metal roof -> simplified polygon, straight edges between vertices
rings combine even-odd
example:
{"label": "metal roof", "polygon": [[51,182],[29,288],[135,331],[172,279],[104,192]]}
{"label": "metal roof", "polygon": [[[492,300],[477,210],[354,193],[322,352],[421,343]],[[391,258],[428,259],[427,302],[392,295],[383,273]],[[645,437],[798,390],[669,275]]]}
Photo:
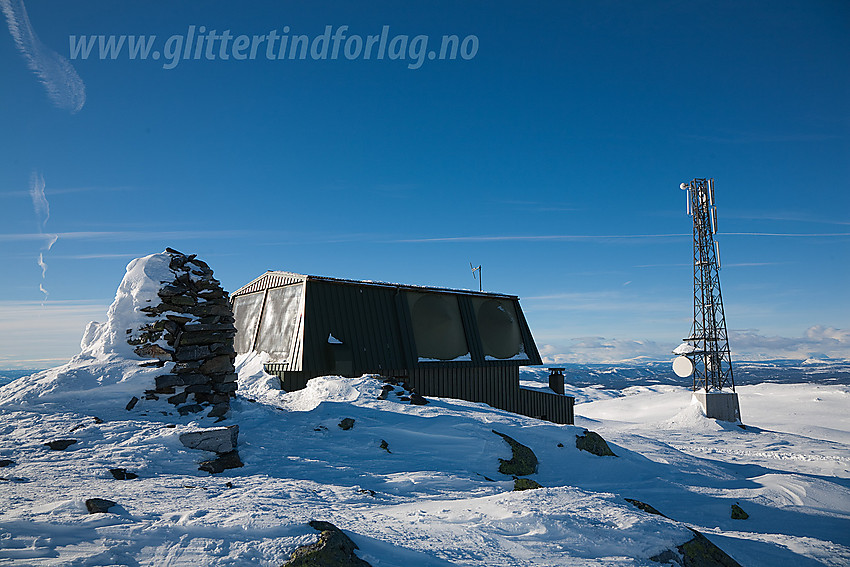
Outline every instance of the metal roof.
{"label": "metal roof", "polygon": [[232,292],[230,296],[236,296],[282,286],[311,281],[316,281],[363,286],[368,286],[424,292],[437,292],[486,297],[500,297],[512,299],[518,299],[519,296],[493,292],[481,292],[472,290],[448,288],[432,286],[423,286],[366,280],[356,280],[301,274],[285,271],[277,271],[269,270],[245,285]]}

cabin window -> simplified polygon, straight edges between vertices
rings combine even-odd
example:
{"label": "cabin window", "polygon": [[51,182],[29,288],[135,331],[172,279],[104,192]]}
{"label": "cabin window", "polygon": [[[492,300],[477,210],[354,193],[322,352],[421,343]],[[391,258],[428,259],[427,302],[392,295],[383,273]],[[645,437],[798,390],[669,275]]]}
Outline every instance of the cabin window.
{"label": "cabin window", "polygon": [[263,314],[260,324],[260,329],[255,350],[268,353],[278,362],[288,362],[292,354],[292,348],[300,326],[301,303],[303,285],[297,284],[288,286],[269,289]]}
{"label": "cabin window", "polygon": [[518,319],[513,301],[497,298],[475,297],[472,300],[484,352],[486,360],[527,359]]}
{"label": "cabin window", "polygon": [[233,311],[237,333],[234,340],[234,344],[235,350],[239,353],[246,353],[252,350],[252,344],[259,320],[260,311],[262,307],[264,294],[262,291],[235,297],[233,301]]}
{"label": "cabin window", "polygon": [[446,294],[407,292],[407,299],[411,317],[418,357],[420,361],[435,360],[443,361],[470,360],[468,346],[456,296]]}

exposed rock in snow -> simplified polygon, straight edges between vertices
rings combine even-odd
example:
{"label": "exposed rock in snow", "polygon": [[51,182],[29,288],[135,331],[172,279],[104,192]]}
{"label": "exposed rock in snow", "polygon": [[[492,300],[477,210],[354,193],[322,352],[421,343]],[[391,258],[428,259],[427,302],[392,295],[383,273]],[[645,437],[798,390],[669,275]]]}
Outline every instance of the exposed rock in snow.
{"label": "exposed rock in snow", "polygon": [[425,405],[429,403],[427,399],[415,392],[412,392],[410,396],[410,403],[413,405]]}
{"label": "exposed rock in snow", "polygon": [[201,430],[184,433],[179,436],[180,443],[189,448],[214,452],[221,454],[230,452],[236,449],[239,428],[237,424],[232,426],[217,428],[209,428]]}
{"label": "exposed rock in snow", "polygon": [[598,434],[592,431],[585,430],[583,435],[576,435],[576,448],[583,451],[586,451],[598,456],[617,456],[610,448],[605,440]]}
{"label": "exposed rock in snow", "polygon": [[77,443],[79,441],[75,439],[61,439],[44,443],[44,445],[52,450],[57,451],[62,451],[66,449],[70,446]]}
{"label": "exposed rock in snow", "polygon": [[530,448],[520,443],[508,436],[497,431],[493,430],[492,432],[501,437],[510,445],[512,452],[512,457],[510,460],[500,459],[499,472],[511,476],[524,476],[536,473],[539,464],[536,456]]}
{"label": "exposed rock in snow", "polygon": [[[692,539],[676,547],[675,551],[670,549],[650,558],[655,562],[675,565],[681,567],[743,567],[725,552],[709,540],[700,532],[691,528],[687,528],[695,535]],[[625,500],[647,513],[667,517],[649,504],[637,500],[626,498]]]}
{"label": "exposed rock in snow", "polygon": [[138,478],[137,474],[132,472],[128,472],[125,468],[113,468],[108,470],[115,480],[132,480]]}
{"label": "exposed rock in snow", "polygon": [[749,518],[749,514],[746,512],[736,503],[731,505],[731,518],[736,519],[745,520]]}
{"label": "exposed rock in snow", "polygon": [[98,498],[92,498],[85,501],[86,508],[90,514],[101,513],[108,513],[110,508],[115,507],[117,503],[110,500]]}
{"label": "exposed rock in snow", "polygon": [[207,472],[211,474],[217,474],[223,472],[224,470],[243,467],[244,465],[239,456],[238,451],[234,450],[226,453],[220,454],[214,459],[203,461],[200,463],[199,470]]}
{"label": "exposed rock in snow", "polygon": [[369,563],[361,559],[354,554],[354,550],[359,549],[357,545],[337,527],[329,522],[317,521],[311,521],[308,525],[321,532],[318,542],[298,548],[294,551],[290,560],[285,563],[283,567],[371,567]]}
{"label": "exposed rock in snow", "polygon": [[543,488],[539,483],[532,479],[526,478],[515,478],[513,491],[519,491]]}

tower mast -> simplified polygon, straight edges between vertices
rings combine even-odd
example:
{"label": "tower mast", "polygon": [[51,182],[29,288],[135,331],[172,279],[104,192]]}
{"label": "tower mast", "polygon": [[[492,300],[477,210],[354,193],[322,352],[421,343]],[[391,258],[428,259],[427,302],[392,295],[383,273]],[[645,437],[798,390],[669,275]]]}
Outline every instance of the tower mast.
{"label": "tower mast", "polygon": [[715,201],[713,179],[695,178],[690,183],[681,183],[680,188],[687,192],[687,212],[693,219],[693,243],[694,315],[690,336],[673,352],[682,355],[674,363],[674,370],[682,377],[692,374],[694,395],[702,404],[707,416],[730,421],[740,421],[740,412],[735,385],[719,276],[720,267],[719,247],[713,236],[717,233],[717,212]]}
{"label": "tower mast", "polygon": [[714,179],[696,179],[682,186],[688,193],[688,208],[693,221],[694,317],[691,334],[685,341],[694,347],[690,357],[694,365],[693,390],[722,391],[724,387],[730,387],[733,393],[735,388],[719,275],[720,266],[719,245],[714,239],[717,229],[717,211],[714,198]]}

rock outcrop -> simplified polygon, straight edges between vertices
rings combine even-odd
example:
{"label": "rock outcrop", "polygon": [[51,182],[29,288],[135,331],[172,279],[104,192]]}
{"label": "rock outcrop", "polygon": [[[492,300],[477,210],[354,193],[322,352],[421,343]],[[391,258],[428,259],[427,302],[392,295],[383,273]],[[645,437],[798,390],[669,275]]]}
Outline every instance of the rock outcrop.
{"label": "rock outcrop", "polygon": [[749,519],[749,514],[746,512],[736,503],[731,505],[731,519],[744,520]]}
{"label": "rock outcrop", "polygon": [[229,452],[220,454],[214,459],[202,461],[199,465],[199,470],[207,472],[211,474],[218,474],[228,469],[239,468],[244,466],[236,450],[234,450]]}
{"label": "rock outcrop", "polygon": [[336,526],[328,522],[320,521],[311,521],[308,525],[321,532],[317,543],[300,547],[293,552],[290,560],[284,563],[282,567],[370,567],[369,563],[357,557],[353,552],[359,547]]}
{"label": "rock outcrop", "polygon": [[[669,549],[649,559],[659,563],[683,567],[742,567],[739,563],[705,537],[703,534],[692,528],[687,528],[695,535],[692,539],[678,546],[675,550]],[[626,498],[625,500],[645,512],[665,517],[662,513],[650,505],[635,499]]]}
{"label": "rock outcrop", "polygon": [[236,449],[238,441],[238,424],[227,427],[209,428],[201,430],[184,433],[179,436],[180,443],[189,448],[214,452],[221,454],[230,452]]}
{"label": "rock outcrop", "polygon": [[49,449],[58,451],[62,451],[66,449],[70,446],[77,443],[79,441],[75,439],[61,439],[59,440],[55,440],[44,443]]}
{"label": "rock outcrop", "polygon": [[89,514],[102,513],[109,513],[109,509],[117,505],[116,502],[110,500],[98,498],[94,498],[85,500],[85,504]]}
{"label": "rock outcrop", "polygon": [[182,434],[178,437],[182,444],[189,448],[217,453],[217,457],[213,459],[202,461],[198,469],[215,475],[228,469],[237,468],[244,466],[237,452],[238,433],[239,429],[237,425],[225,427],[205,429]]}
{"label": "rock outcrop", "polygon": [[543,488],[544,487],[532,479],[526,478],[514,478],[514,491],[519,491],[535,489]]}
{"label": "rock outcrop", "polygon": [[108,470],[112,476],[116,480],[132,480],[138,478],[138,474],[128,471],[124,468],[113,468]]}
{"label": "rock outcrop", "polygon": [[585,430],[583,435],[576,435],[576,448],[583,451],[589,452],[598,456],[617,456],[610,448],[605,440],[598,434],[591,431]]}
{"label": "rock outcrop", "polygon": [[512,452],[512,458],[509,460],[499,459],[500,463],[499,470],[500,473],[513,476],[524,476],[536,473],[538,465],[538,459],[532,450],[528,447],[521,444],[507,435],[492,430],[492,432],[501,437],[510,445]]}

